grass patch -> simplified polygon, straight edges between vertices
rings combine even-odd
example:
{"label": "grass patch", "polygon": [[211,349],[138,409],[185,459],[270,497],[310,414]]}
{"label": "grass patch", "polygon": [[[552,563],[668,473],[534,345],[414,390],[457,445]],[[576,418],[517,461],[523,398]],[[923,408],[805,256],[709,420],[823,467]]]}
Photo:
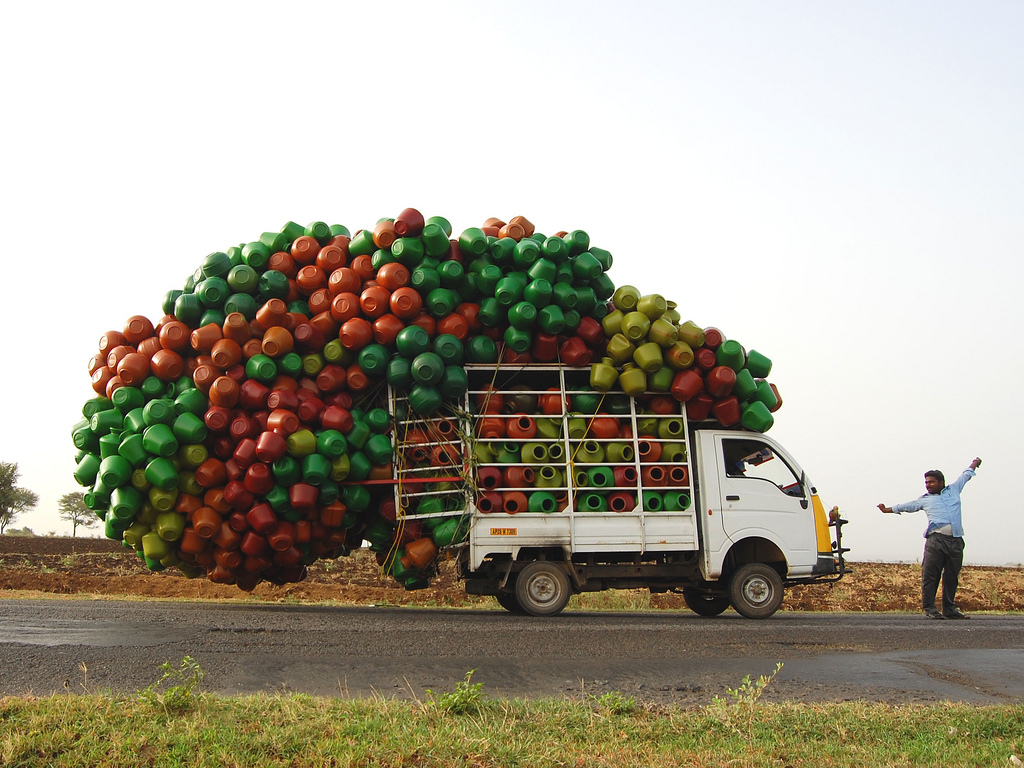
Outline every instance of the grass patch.
{"label": "grass patch", "polygon": [[728,696],[703,709],[643,706],[617,692],[577,699],[504,700],[488,698],[469,672],[450,694],[430,692],[427,701],[321,698],[301,694],[222,697],[201,692],[202,670],[187,656],[177,668],[165,663],[159,680],[134,696],[89,691],[87,674],[80,694],[0,698],[0,765],[65,768],[135,765],[170,766],[502,766],[540,768],[551,766],[623,767],[700,766],[941,766],[1012,765],[1024,752],[1024,706],[975,707],[959,705],[897,707],[879,704],[849,703],[824,705],[766,704],[759,700],[775,674],[746,679]]}

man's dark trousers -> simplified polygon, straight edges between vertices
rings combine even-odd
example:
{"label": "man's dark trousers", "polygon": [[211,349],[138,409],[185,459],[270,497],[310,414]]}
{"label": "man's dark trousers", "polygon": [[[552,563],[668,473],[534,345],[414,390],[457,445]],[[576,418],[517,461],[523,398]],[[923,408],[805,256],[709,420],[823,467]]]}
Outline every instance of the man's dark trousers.
{"label": "man's dark trousers", "polygon": [[943,586],[942,611],[944,614],[956,611],[955,596],[958,586],[958,578],[963,562],[964,542],[963,538],[934,533],[927,537],[922,566],[922,606],[925,611],[935,610],[935,600],[940,578]]}

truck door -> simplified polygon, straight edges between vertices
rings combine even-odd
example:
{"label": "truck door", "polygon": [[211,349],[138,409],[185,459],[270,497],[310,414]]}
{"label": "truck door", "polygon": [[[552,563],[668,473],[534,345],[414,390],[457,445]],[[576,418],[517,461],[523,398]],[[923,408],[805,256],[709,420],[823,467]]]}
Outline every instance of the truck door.
{"label": "truck door", "polygon": [[791,576],[808,571],[817,561],[817,546],[813,512],[809,490],[799,468],[780,452],[777,446],[762,436],[718,434],[716,443],[721,501],[721,522],[726,536],[734,543],[750,537],[761,537],[777,543],[786,558]]}

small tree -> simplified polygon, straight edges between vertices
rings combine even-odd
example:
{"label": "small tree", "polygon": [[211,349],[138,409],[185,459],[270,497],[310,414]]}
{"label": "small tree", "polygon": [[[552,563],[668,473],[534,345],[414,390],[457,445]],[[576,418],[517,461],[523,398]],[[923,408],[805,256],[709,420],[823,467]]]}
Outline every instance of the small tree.
{"label": "small tree", "polygon": [[38,496],[32,491],[18,487],[16,484],[20,476],[20,471],[16,462],[0,462],[0,534],[3,534],[7,527],[21,513],[35,507],[38,502]]}
{"label": "small tree", "polygon": [[77,528],[80,526],[84,528],[91,528],[100,522],[99,517],[85,505],[83,492],[72,492],[62,496],[58,503],[59,518],[73,525],[73,537],[77,535]]}

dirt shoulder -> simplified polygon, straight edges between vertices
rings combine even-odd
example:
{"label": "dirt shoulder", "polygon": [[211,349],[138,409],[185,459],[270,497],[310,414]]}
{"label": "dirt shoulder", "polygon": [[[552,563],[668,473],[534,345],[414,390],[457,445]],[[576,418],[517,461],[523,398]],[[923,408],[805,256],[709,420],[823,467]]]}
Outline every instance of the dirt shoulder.
{"label": "dirt shoulder", "polygon": [[[0,596],[11,597],[45,594],[114,597],[240,600],[279,602],[333,602],[358,605],[472,606],[493,604],[492,599],[466,595],[456,576],[453,562],[441,562],[438,577],[429,588],[409,593],[390,578],[382,577],[370,551],[363,551],[332,561],[319,561],[310,567],[306,581],[280,586],[262,582],[251,594],[232,586],[214,584],[203,578],[187,579],[175,569],[153,574],[136,555],[116,542],[97,538],[0,536]],[[815,585],[789,589],[782,610],[852,612],[918,610],[920,569],[919,564],[853,563],[854,572],[833,586]],[[968,566],[962,571],[958,602],[964,611],[1024,611],[1024,568]],[[651,595],[648,603],[655,608],[684,609],[681,594]]]}

